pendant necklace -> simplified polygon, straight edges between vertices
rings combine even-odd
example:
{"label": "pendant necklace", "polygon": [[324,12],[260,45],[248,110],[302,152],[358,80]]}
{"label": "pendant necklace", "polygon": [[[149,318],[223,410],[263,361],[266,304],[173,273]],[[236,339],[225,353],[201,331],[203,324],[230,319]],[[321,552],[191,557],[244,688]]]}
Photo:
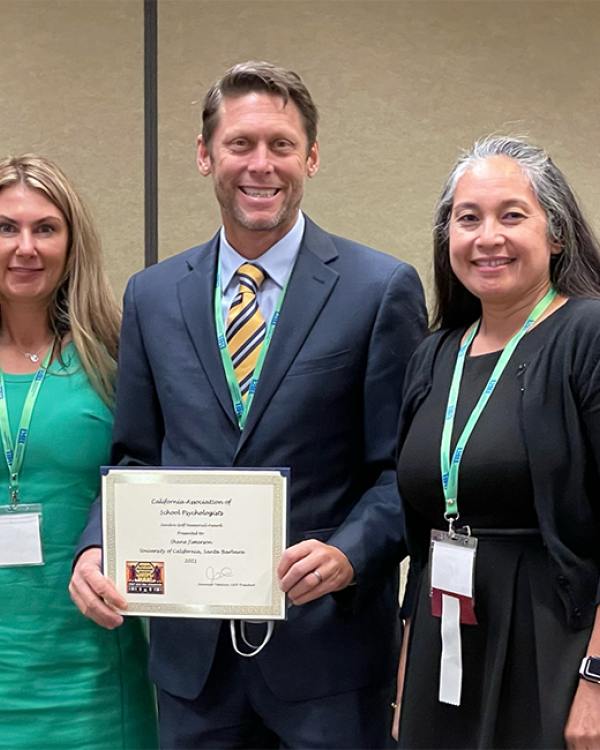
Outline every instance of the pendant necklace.
{"label": "pendant necklace", "polygon": [[39,354],[49,345],[44,344],[35,352],[29,353],[31,352],[26,352],[17,347],[13,342],[12,344],[13,348],[14,348],[20,353],[31,360],[31,362],[36,363],[39,361]]}

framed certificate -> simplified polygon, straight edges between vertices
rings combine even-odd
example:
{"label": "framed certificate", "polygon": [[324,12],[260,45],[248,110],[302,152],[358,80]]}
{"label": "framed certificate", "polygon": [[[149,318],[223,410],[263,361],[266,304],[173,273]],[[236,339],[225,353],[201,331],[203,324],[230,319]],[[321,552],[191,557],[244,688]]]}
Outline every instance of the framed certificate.
{"label": "framed certificate", "polygon": [[127,615],[240,619],[280,620],[286,617],[285,595],[279,589],[276,568],[287,545],[288,533],[289,469],[201,469],[157,467],[102,467],[103,528],[103,571],[128,601]]}

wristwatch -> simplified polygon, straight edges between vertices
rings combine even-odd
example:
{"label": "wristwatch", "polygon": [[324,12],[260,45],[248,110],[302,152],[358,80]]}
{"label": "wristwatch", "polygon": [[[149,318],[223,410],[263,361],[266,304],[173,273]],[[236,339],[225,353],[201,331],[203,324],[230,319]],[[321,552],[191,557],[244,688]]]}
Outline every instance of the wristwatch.
{"label": "wristwatch", "polygon": [[600,656],[590,655],[583,658],[579,671],[580,676],[587,681],[600,684]]}

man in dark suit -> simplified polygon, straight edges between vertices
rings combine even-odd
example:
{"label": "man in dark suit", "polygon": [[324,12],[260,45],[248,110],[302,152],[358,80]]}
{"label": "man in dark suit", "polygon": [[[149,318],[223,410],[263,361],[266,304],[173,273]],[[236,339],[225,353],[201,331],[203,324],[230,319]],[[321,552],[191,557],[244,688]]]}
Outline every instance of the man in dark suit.
{"label": "man in dark suit", "polygon": [[[318,171],[317,112],[308,91],[296,74],[265,63],[247,63],[233,67],[209,90],[204,102],[202,135],[198,138],[198,165],[202,175],[212,175],[224,225],[212,240],[133,276],[125,296],[113,453],[113,463],[218,467],[291,467],[291,540],[278,568],[281,587],[292,602],[287,621],[276,624],[272,639],[255,658],[242,658],[233,651],[228,628],[218,620],[156,618],[151,622],[150,673],[158,688],[162,745],[165,749],[230,747],[367,748],[388,746],[391,690],[398,653],[398,563],[404,555],[401,509],[395,483],[394,451],[401,390],[406,363],[424,333],[426,319],[421,285],[414,269],[389,256],[324,232],[299,211],[305,179]],[[97,507],[83,536],[71,586],[72,597],[84,613],[106,627],[117,627],[123,619],[101,600],[123,607],[122,599],[100,572],[99,512]],[[259,320],[250,339],[235,351],[218,344],[239,331],[238,306]],[[264,362],[236,376],[242,349],[261,351],[265,346]],[[247,625],[248,640],[259,643],[266,625]]]}

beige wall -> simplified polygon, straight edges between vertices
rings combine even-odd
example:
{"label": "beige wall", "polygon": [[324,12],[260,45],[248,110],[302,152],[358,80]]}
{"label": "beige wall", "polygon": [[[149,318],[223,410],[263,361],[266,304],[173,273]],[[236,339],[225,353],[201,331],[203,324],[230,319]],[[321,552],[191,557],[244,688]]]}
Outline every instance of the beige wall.
{"label": "beige wall", "polygon": [[[321,109],[322,170],[308,185],[304,208],[324,227],[410,260],[428,280],[431,213],[446,173],[460,151],[475,138],[493,131],[528,134],[547,147],[569,178],[600,231],[600,3],[575,0],[561,2],[437,0],[159,0],[159,255],[164,258],[212,236],[220,221],[210,180],[200,178],[195,165],[195,140],[200,128],[200,100],[211,82],[231,63],[250,58],[270,59],[299,71]],[[0,62],[0,154],[36,150],[55,158],[74,177],[91,204],[101,230],[116,291],[120,294],[128,276],[143,265],[143,0],[0,0],[1,47]]]}
{"label": "beige wall", "polygon": [[304,208],[326,228],[414,262],[425,279],[429,278],[430,230],[432,210],[448,170],[461,150],[476,138],[494,131],[527,134],[546,146],[569,177],[600,230],[600,2],[497,1],[483,2],[376,0],[159,0],[160,224],[160,253],[163,258],[210,237],[220,221],[209,181],[201,179],[194,164],[195,139],[200,127],[200,99],[212,81],[234,62],[251,58],[268,59],[299,71],[321,110],[320,138],[323,167],[308,185]]}
{"label": "beige wall", "polygon": [[143,0],[0,0],[0,156],[36,152],[56,160],[76,183],[89,204],[102,236],[110,276],[119,297],[127,277],[144,264],[143,225]]}

